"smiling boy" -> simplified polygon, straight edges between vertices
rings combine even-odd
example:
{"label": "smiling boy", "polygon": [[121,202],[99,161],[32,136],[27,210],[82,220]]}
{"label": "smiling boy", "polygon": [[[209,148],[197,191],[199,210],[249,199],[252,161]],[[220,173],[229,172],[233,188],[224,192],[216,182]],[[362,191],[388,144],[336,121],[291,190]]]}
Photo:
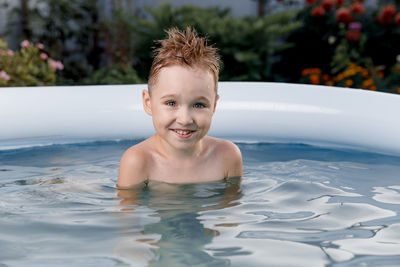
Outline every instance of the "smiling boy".
{"label": "smiling boy", "polygon": [[195,30],[188,27],[184,32],[174,29],[167,31],[169,38],[158,41],[161,46],[157,50],[149,75],[148,90],[142,91],[143,106],[146,113],[151,116],[156,133],[144,141],[129,148],[121,158],[117,188],[128,188],[143,182],[156,181],[170,183],[186,183],[209,182],[226,178],[242,176],[242,158],[240,150],[236,145],[229,141],[207,136],[216,107],[219,96],[217,90],[219,67],[219,57],[215,48],[207,45],[207,39],[198,37]]}

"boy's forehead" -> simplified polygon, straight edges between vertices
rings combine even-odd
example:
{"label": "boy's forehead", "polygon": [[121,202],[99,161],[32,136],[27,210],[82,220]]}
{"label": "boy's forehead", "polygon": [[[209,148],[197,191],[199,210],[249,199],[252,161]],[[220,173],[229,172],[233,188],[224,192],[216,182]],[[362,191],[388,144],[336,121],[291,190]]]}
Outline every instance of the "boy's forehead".
{"label": "boy's forehead", "polygon": [[[169,91],[170,92],[177,91],[181,93],[185,91],[190,91],[194,93],[198,92],[198,93],[210,91],[216,93],[214,78],[211,72],[205,68],[197,66],[191,67],[187,66],[173,65],[172,66],[168,66],[161,69],[156,80],[152,88],[153,88],[161,93],[161,91]],[[160,92],[157,88],[161,89]]]}
{"label": "boy's forehead", "polygon": [[163,75],[164,76],[174,75],[174,74],[179,76],[177,77],[185,77],[181,75],[192,76],[199,78],[204,78],[204,79],[213,77],[211,71],[206,68],[199,65],[190,66],[174,64],[175,65],[164,66],[166,67],[161,68],[159,75],[159,76]]}

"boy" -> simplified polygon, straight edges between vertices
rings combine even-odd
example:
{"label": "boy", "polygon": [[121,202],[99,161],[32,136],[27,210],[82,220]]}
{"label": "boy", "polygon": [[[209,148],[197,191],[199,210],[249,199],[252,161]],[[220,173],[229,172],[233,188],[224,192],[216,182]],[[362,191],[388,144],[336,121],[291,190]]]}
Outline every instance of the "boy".
{"label": "boy", "polygon": [[219,68],[219,59],[216,48],[207,45],[207,39],[198,37],[195,30],[188,27],[184,32],[174,29],[167,31],[168,38],[157,42],[162,46],[155,50],[156,54],[149,74],[148,90],[142,91],[143,106],[146,113],[151,116],[156,133],[144,141],[128,149],[121,158],[117,188],[128,188],[143,182],[156,181],[171,183],[193,183],[214,181],[225,178],[242,176],[242,159],[240,150],[232,142],[207,136],[218,99],[217,88]]}

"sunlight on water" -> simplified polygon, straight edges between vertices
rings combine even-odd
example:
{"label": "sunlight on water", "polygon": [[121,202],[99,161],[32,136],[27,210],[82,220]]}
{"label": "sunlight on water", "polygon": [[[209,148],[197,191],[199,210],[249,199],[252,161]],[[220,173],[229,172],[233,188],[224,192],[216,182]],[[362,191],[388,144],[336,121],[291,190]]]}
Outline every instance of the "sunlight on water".
{"label": "sunlight on water", "polygon": [[234,266],[396,266],[400,261],[400,158],[347,150],[334,150],[295,144],[239,144],[244,157],[244,178],[200,184],[174,185],[155,182],[129,190],[115,190],[120,155],[136,141],[125,141],[53,146],[4,151],[0,151],[0,266]]}

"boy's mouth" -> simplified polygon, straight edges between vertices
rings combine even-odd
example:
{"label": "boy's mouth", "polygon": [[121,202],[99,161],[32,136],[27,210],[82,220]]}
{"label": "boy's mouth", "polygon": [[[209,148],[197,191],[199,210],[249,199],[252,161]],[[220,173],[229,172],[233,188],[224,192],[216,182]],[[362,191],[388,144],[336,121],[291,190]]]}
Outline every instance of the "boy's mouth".
{"label": "boy's mouth", "polygon": [[188,130],[176,129],[172,129],[178,136],[178,137],[186,139],[192,136],[192,135],[194,131]]}

